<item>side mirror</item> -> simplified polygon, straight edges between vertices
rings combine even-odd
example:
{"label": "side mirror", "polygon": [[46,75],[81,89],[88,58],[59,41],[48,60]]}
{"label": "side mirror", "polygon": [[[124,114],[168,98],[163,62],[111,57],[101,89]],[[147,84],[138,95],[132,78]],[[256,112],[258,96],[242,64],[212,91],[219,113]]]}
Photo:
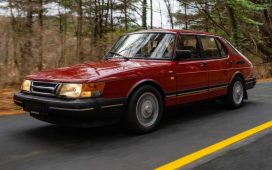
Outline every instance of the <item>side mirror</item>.
{"label": "side mirror", "polygon": [[191,50],[176,50],[176,60],[189,59],[192,57]]}

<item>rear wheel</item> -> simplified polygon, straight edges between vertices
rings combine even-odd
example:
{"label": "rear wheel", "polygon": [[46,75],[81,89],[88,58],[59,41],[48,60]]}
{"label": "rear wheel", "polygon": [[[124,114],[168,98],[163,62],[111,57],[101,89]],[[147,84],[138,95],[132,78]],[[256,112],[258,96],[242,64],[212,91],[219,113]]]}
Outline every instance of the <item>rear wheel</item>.
{"label": "rear wheel", "polygon": [[229,88],[228,93],[226,97],[226,100],[229,108],[237,108],[243,105],[245,94],[245,88],[243,79],[239,77],[235,77],[232,82]]}
{"label": "rear wheel", "polygon": [[163,112],[163,103],[161,95],[155,87],[146,85],[136,89],[136,90],[131,96],[129,100],[127,111],[125,117],[125,127],[131,131],[138,133],[145,133],[150,132],[156,129],[158,126],[160,122]]}

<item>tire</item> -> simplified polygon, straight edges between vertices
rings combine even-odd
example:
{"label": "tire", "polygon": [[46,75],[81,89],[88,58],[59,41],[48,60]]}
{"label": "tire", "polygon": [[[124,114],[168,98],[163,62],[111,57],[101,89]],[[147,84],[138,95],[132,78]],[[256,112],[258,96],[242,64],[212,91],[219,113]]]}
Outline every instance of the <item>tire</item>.
{"label": "tire", "polygon": [[233,109],[238,108],[242,106],[244,102],[244,100],[246,93],[245,87],[243,79],[239,77],[235,77],[232,82],[230,86],[229,85],[228,93],[226,97],[226,100],[228,108]]}
{"label": "tire", "polygon": [[164,104],[161,95],[158,90],[154,87],[149,85],[145,85],[138,88],[134,91],[129,99],[124,121],[126,129],[127,129],[132,132],[137,133],[147,133],[153,131],[158,128],[158,124],[159,125],[162,118],[164,106],[162,105]]}

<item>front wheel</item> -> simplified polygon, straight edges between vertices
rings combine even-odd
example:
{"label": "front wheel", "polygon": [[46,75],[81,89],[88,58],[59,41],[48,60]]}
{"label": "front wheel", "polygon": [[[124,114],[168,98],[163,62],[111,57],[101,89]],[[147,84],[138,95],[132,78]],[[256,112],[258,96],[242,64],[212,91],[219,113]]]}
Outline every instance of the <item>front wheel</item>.
{"label": "front wheel", "polygon": [[230,86],[228,91],[228,95],[226,96],[226,100],[229,107],[230,108],[237,108],[243,105],[245,93],[245,89],[244,82],[240,77],[235,77],[232,82]]}
{"label": "front wheel", "polygon": [[162,98],[160,94],[156,88],[152,86],[143,86],[139,88],[134,91],[129,100],[127,111],[125,117],[125,127],[131,131],[138,133],[145,133],[150,132],[156,129],[158,126],[162,117],[163,111],[163,103]]}

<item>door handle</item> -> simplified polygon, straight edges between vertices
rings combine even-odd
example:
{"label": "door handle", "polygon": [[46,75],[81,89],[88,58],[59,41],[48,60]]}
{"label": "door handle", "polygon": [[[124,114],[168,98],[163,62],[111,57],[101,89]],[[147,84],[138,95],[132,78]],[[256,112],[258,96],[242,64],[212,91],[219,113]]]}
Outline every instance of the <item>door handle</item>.
{"label": "door handle", "polygon": [[209,66],[208,65],[208,63],[204,62],[202,62],[201,61],[200,66],[205,67]]}
{"label": "door handle", "polygon": [[237,64],[245,64],[245,61],[237,61]]}
{"label": "door handle", "polygon": [[230,65],[232,64],[232,61],[227,61],[227,64]]}

